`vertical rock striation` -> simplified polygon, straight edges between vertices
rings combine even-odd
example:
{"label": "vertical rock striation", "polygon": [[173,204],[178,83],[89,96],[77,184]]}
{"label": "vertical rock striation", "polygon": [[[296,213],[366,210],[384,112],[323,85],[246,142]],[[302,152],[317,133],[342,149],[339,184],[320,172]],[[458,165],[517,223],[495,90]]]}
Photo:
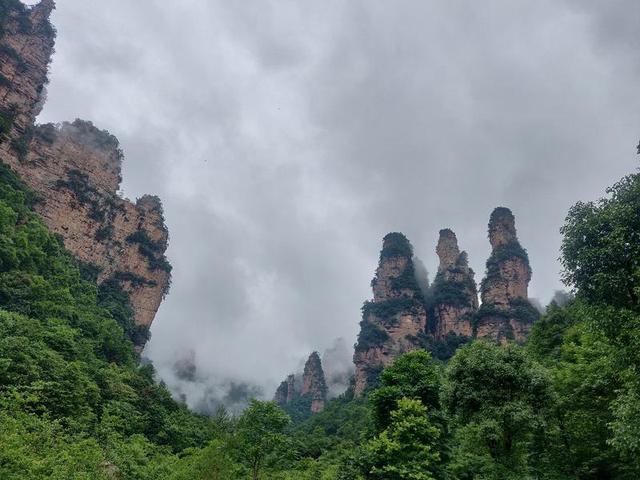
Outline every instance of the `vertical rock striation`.
{"label": "vertical rock striation", "polygon": [[508,208],[498,207],[492,212],[488,226],[490,243],[492,247],[492,253],[486,264],[486,275],[481,285],[481,295],[482,305],[478,312],[476,322],[476,337],[492,339],[502,343],[510,340],[523,342],[533,322],[538,317],[538,313],[528,300],[528,285],[531,278],[531,270],[527,253],[520,244],[517,238],[514,216]]}
{"label": "vertical rock striation", "polygon": [[35,118],[41,111],[46,93],[47,72],[55,41],[55,32],[49,21],[50,12],[55,8],[53,0],[42,0],[39,4],[29,9],[19,2],[5,2],[0,12],[0,151],[3,159],[7,157],[23,157],[26,153],[28,140]]}
{"label": "vertical rock striation", "polygon": [[313,352],[309,357],[304,367],[303,380],[301,395],[310,397],[311,403],[310,409],[311,413],[317,413],[323,410],[326,402],[327,388],[324,373],[318,352]]}
{"label": "vertical rock striation", "polygon": [[295,376],[292,374],[287,376],[287,379],[281,382],[276,392],[274,397],[274,401],[284,408],[288,403],[289,405],[294,399],[296,394],[295,391]]}
{"label": "vertical rock striation", "polygon": [[[86,122],[78,120],[60,125],[34,125],[35,118],[43,106],[48,64],[53,50],[55,32],[48,20],[55,3],[51,0],[44,0],[30,9],[16,1],[5,10],[0,10],[1,35],[0,40],[0,160],[9,165],[38,196],[38,201],[34,208],[53,232],[60,234],[66,247],[83,264],[83,271],[110,290],[119,289],[128,294],[135,330],[131,337],[140,349],[146,340],[146,333],[170,284],[170,266],[164,255],[168,240],[168,232],[164,222],[160,200],[153,196],[144,196],[133,203],[119,197],[117,193],[121,180],[122,153],[116,138]],[[128,325],[123,325],[127,331],[133,328]]]}
{"label": "vertical rock striation", "polygon": [[420,338],[424,332],[427,321],[427,315],[424,305],[424,300],[415,277],[412,246],[403,234],[395,232],[385,236],[375,277],[372,281],[373,300],[365,302],[362,311],[361,327],[354,353],[355,375],[354,391],[356,395],[360,394],[368,387],[374,385],[381,370],[401,354],[420,347]]}
{"label": "vertical rock striation", "polygon": [[305,418],[310,414],[318,413],[324,409],[327,397],[327,388],[324,373],[318,352],[313,352],[306,361],[302,378],[302,385],[296,385],[296,377],[292,374],[287,376],[286,380],[280,383],[274,396],[274,401],[278,404],[295,418]]}
{"label": "vertical rock striation", "polygon": [[477,286],[474,279],[474,272],[469,266],[466,252],[459,250],[455,233],[449,229],[442,229],[440,233],[436,251],[440,261],[438,271],[431,288],[431,303],[433,307],[433,320],[430,330],[437,341],[444,341],[448,335],[453,334],[470,338],[473,334],[473,316],[478,308]]}

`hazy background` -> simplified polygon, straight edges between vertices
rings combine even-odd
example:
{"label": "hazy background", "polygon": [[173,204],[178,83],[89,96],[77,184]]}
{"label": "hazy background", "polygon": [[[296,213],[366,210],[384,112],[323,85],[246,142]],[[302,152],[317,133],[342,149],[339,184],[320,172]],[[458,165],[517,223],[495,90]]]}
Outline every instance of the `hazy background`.
{"label": "hazy background", "polygon": [[198,408],[211,409],[221,400],[234,408],[250,395],[272,395],[277,383],[300,366],[312,349],[322,352],[339,377],[349,365],[363,301],[370,297],[369,282],[375,269],[382,236],[389,231],[404,231],[431,273],[436,269],[435,244],[439,228],[453,228],[480,281],[489,249],[485,228],[492,208],[502,204],[514,210],[521,243],[528,249],[534,273],[530,293],[545,303],[559,286],[559,228],[570,204],[602,195],[606,187],[638,166],[634,148],[640,135],[640,1],[624,1],[340,1],[108,0],[61,0],[52,18],[59,34],[50,74],[49,97],[40,122],[87,119],[117,135],[125,152],[123,194],[131,199],[148,192],[161,196],[171,237],[168,256],[174,267],[172,288],[152,327],[152,339],[145,351],[174,392]]}

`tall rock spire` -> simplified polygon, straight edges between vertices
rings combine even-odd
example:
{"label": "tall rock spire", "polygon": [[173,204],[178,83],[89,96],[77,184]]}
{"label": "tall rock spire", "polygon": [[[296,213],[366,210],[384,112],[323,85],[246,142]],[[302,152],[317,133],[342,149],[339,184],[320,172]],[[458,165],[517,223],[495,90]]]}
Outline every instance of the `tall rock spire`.
{"label": "tall rock spire", "polygon": [[30,9],[20,2],[3,2],[10,4],[0,10],[0,152],[3,162],[11,158],[24,157],[28,137],[36,117],[42,110],[48,66],[53,52],[55,37],[55,32],[49,21],[49,15],[53,6],[51,0],[46,0]]}
{"label": "tall rock spire", "polygon": [[326,402],[327,388],[324,373],[318,352],[313,352],[309,357],[304,368],[301,396],[308,396],[311,400],[311,404],[310,409],[311,413],[317,413],[323,410]]}
{"label": "tall rock spire", "polygon": [[292,402],[295,398],[296,393],[295,390],[295,376],[292,374],[288,375],[286,380],[282,381],[277,389],[274,397],[274,401],[282,407],[284,407]]}
{"label": "tall rock spire", "polygon": [[423,297],[415,277],[412,246],[403,234],[395,232],[385,236],[375,277],[372,281],[373,301],[366,301],[362,309],[362,320],[354,355],[355,373],[355,394],[360,394],[368,387],[374,385],[381,370],[401,354],[420,347],[420,338],[425,329],[427,318]]}
{"label": "tall rock spire", "polygon": [[518,242],[513,213],[508,208],[498,207],[492,212],[488,226],[490,243],[492,247],[492,253],[486,264],[486,275],[481,285],[481,295],[482,305],[477,315],[476,328],[476,337],[487,338],[501,342],[509,340],[524,341],[533,321],[538,317],[538,313],[528,300],[528,285],[531,278],[531,270],[527,253]]}
{"label": "tall rock spire", "polygon": [[437,340],[443,340],[450,333],[467,337],[471,337],[473,333],[473,315],[478,307],[477,288],[474,278],[474,272],[469,266],[466,252],[460,252],[455,233],[449,229],[444,229],[440,231],[438,244],[436,250],[440,261],[438,271],[433,283],[431,291],[431,305],[433,305],[433,322],[429,329]]}
{"label": "tall rock spire", "polygon": [[296,381],[296,376],[292,374],[287,376],[286,380],[280,383],[274,395],[274,401],[293,416],[298,419],[306,418],[310,414],[318,413],[324,409],[327,397],[327,387],[320,357],[318,352],[313,352],[306,361],[302,378],[302,384]]}

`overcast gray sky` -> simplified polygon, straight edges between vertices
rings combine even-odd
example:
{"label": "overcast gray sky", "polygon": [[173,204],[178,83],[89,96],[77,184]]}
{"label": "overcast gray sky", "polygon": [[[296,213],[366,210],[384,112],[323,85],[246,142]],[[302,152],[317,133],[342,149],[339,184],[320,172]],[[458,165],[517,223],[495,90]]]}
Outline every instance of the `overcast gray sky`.
{"label": "overcast gray sky", "polygon": [[439,228],[453,228],[480,281],[489,249],[485,228],[492,208],[501,204],[513,209],[522,245],[528,249],[534,273],[529,292],[545,303],[559,287],[559,229],[571,204],[601,196],[607,186],[638,166],[634,148],[640,136],[640,1],[623,1],[417,1],[345,1],[59,0],[53,20],[59,34],[50,74],[49,99],[39,121],[87,119],[117,135],[125,152],[123,191],[131,199],[150,192],[162,198],[171,238],[168,255],[174,267],[172,290],[157,314],[147,352],[170,385],[186,393],[191,404],[198,403],[203,387],[178,385],[170,369],[174,361],[192,350],[198,374],[215,397],[232,381],[261,386],[267,395],[311,351],[332,348],[337,337],[349,347],[355,340],[362,302],[370,296],[369,282],[375,269],[382,236],[389,231],[404,231],[431,273],[436,269],[435,244]]}

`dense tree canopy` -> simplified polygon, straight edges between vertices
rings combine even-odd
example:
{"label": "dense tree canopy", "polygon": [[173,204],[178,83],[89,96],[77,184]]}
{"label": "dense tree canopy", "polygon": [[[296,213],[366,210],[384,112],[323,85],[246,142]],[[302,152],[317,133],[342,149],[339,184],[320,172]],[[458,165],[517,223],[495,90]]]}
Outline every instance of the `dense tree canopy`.
{"label": "dense tree canopy", "polygon": [[[315,480],[412,479],[481,480],[526,479],[570,480],[640,479],[640,176],[630,174],[612,188],[605,200],[578,204],[570,210],[563,232],[562,260],[567,283],[576,295],[566,306],[553,302],[534,325],[526,346],[475,341],[457,348],[448,363],[435,362],[427,351],[414,351],[399,357],[381,373],[378,387],[358,398],[350,391],[328,402],[324,411],[312,416],[294,415],[293,421],[272,402],[252,401],[244,413],[232,418],[222,411],[211,419],[191,412],[156,381],[152,365],[139,366],[131,340],[141,333],[132,326],[125,292],[96,287],[94,274],[76,263],[30,208],[35,198],[6,167],[0,170],[0,479],[31,479],[244,479]],[[402,247],[402,238],[397,238],[392,247]]]}

